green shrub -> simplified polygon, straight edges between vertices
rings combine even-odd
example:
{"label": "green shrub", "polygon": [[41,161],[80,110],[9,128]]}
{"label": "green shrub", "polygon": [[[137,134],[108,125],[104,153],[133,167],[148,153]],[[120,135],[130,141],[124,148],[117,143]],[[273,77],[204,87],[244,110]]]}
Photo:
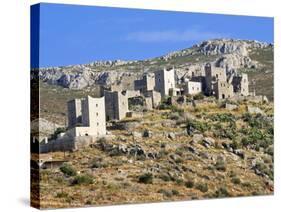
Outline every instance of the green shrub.
{"label": "green shrub", "polygon": [[51,139],[57,139],[58,135],[61,133],[65,132],[66,130],[66,129],[62,127],[58,127],[60,128],[57,128],[51,137]]}
{"label": "green shrub", "polygon": [[210,118],[212,121],[225,122],[234,122],[235,124],[235,116],[230,113],[219,113],[217,114],[211,115]]}
{"label": "green shrub", "polygon": [[194,186],[194,182],[191,180],[187,180],[189,181],[185,182],[185,186],[188,188],[193,188]]}
{"label": "green shrub", "polygon": [[226,171],[226,165],[224,161],[222,160],[218,160],[215,165],[215,168],[219,171]]}
{"label": "green shrub", "polygon": [[208,185],[205,183],[201,183],[197,184],[195,188],[199,190],[204,193],[208,191]]}
{"label": "green shrub", "polygon": [[157,192],[160,193],[167,197],[171,197],[175,195],[177,195],[175,196],[179,195],[179,191],[178,191],[174,189],[170,190],[163,189],[161,189]]}
{"label": "green shrub", "polygon": [[84,175],[77,175],[74,179],[73,178],[72,185],[79,185],[83,184],[84,185],[88,185],[93,183],[93,179],[92,176],[86,174]]}
{"label": "green shrub", "polygon": [[170,176],[167,174],[162,174],[162,176],[161,174],[159,178],[166,182],[171,181],[172,180]]}
{"label": "green shrub", "polygon": [[167,197],[172,197],[173,195],[172,191],[164,189],[161,189],[157,192],[160,193]]}
{"label": "green shrub", "polygon": [[76,176],[77,172],[70,164],[65,163],[60,167],[60,171],[66,175],[69,176]]}
{"label": "green shrub", "polygon": [[231,180],[232,183],[235,184],[240,184],[241,182],[240,178],[236,177],[233,177]]}
{"label": "green shrub", "polygon": [[266,148],[265,153],[266,153],[272,156],[274,155],[274,147],[272,146],[270,146]]}
{"label": "green shrub", "polygon": [[180,118],[180,116],[178,112],[173,112],[175,113],[171,113],[169,116],[170,119],[173,120],[179,120]]}
{"label": "green shrub", "polygon": [[199,131],[203,133],[204,132],[210,129],[210,125],[209,127],[208,123],[204,122],[202,122],[194,120],[188,120],[186,124],[187,129],[194,129]]}
{"label": "green shrub", "polygon": [[274,176],[273,175],[273,168],[272,168],[268,166],[264,163],[262,162],[258,162],[257,164],[256,162],[255,169],[256,169],[260,171],[262,173],[268,175],[271,180],[273,180]]}
{"label": "green shrub", "polygon": [[179,191],[174,189],[172,190],[172,194],[177,196],[178,194],[179,196]]}
{"label": "green shrub", "polygon": [[171,105],[170,108],[172,112],[182,114],[184,111],[184,109],[180,108],[175,105]]}
{"label": "green shrub", "polygon": [[104,162],[102,158],[94,158],[91,163],[91,168],[105,168],[109,165],[108,164]]}
{"label": "green shrub", "polygon": [[225,187],[221,187],[217,190],[216,191],[214,195],[214,197],[221,198],[230,196],[230,195],[228,191]]}
{"label": "green shrub", "polygon": [[148,184],[152,184],[153,182],[153,175],[150,173],[145,173],[141,175],[140,174],[138,181],[140,183]]}
{"label": "green shrub", "polygon": [[199,93],[193,96],[194,101],[195,100],[203,100],[204,98],[205,97],[203,93]]}
{"label": "green shrub", "polygon": [[67,198],[68,197],[68,193],[61,191],[63,192],[58,192],[56,195],[57,198]]}

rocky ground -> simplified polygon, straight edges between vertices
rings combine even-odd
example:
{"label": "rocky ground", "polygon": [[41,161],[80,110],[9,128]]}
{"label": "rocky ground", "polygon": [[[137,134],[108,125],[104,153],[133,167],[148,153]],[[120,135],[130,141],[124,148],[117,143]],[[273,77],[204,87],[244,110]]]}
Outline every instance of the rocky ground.
{"label": "rocky ground", "polygon": [[198,101],[195,107],[188,104],[181,106],[173,106],[162,104],[159,109],[145,112],[143,118],[129,118],[113,124],[108,130],[112,136],[105,139],[101,139],[89,147],[75,152],[58,152],[41,155],[47,158],[52,156],[53,160],[63,159],[69,161],[60,168],[46,169],[40,172],[40,196],[42,208],[69,207],[78,207],[82,206],[148,202],[230,197],[273,194],[273,103],[232,102],[225,108],[224,103],[210,98],[203,101]]}

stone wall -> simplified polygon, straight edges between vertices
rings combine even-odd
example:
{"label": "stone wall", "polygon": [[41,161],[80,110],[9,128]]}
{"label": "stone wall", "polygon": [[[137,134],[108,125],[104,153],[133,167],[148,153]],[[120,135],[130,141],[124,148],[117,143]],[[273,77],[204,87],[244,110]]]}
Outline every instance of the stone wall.
{"label": "stone wall", "polygon": [[72,138],[70,137],[66,137],[50,141],[51,142],[45,143],[40,143],[39,148],[39,152],[42,153],[55,152],[62,151],[60,152],[67,151],[74,151],[88,146],[94,142],[97,138],[96,138],[92,136],[81,136],[79,137]]}
{"label": "stone wall", "polygon": [[156,108],[161,102],[161,93],[154,90],[149,90],[151,91],[147,91],[144,95],[146,97],[151,97],[152,99],[152,104],[153,108]]}
{"label": "stone wall", "polygon": [[68,102],[67,101],[68,117],[68,125],[69,127],[73,127],[76,126],[77,123],[81,123],[82,122],[81,118],[82,114],[81,107],[81,99],[74,99]]}

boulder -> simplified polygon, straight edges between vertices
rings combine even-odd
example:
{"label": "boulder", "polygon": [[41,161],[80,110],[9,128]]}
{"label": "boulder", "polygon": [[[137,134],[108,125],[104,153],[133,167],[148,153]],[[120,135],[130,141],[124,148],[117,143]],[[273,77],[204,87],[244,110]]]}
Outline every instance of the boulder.
{"label": "boulder", "polygon": [[237,155],[243,159],[245,158],[245,154],[243,150],[239,149],[235,149],[234,151],[233,149],[233,153]]}
{"label": "boulder", "polygon": [[247,109],[250,114],[260,114],[265,115],[264,111],[262,111],[259,107],[249,106],[248,105]]}
{"label": "boulder", "polygon": [[203,138],[204,138],[202,134],[194,134],[192,140],[193,143],[197,143],[203,140]]}
{"label": "boulder", "polygon": [[142,138],[142,133],[134,131],[133,133],[132,131],[132,136],[137,139],[138,138]]}
{"label": "boulder", "polygon": [[227,104],[224,105],[225,109],[230,110],[234,110],[238,108],[238,106],[234,104],[225,103]]}
{"label": "boulder", "polygon": [[171,132],[169,133],[168,134],[168,138],[171,138],[169,139],[174,140],[176,137],[175,133]]}
{"label": "boulder", "polygon": [[213,146],[215,142],[216,141],[212,138],[210,137],[207,137],[203,138],[202,142],[203,140],[203,145],[206,147]]}

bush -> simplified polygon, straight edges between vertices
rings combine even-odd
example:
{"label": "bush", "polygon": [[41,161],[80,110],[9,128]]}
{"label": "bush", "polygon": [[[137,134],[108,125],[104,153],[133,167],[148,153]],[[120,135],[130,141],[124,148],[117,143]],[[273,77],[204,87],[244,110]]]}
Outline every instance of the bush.
{"label": "bush", "polygon": [[102,158],[94,158],[92,162],[91,163],[91,168],[105,168],[109,165],[108,164],[104,162]]}
{"label": "bush", "polygon": [[215,168],[219,171],[226,171],[226,165],[224,161],[222,160],[218,160],[215,165]]}
{"label": "bush", "polygon": [[170,108],[172,112],[182,114],[184,111],[185,110],[174,105],[171,105]]}
{"label": "bush", "polygon": [[172,180],[170,176],[167,174],[162,174],[162,176],[161,174],[159,178],[166,182],[169,181],[171,181]]}
{"label": "bush", "polygon": [[58,192],[56,195],[57,198],[67,198],[68,197],[68,193],[64,192]]}
{"label": "bush", "polygon": [[274,176],[273,175],[273,169],[272,169],[264,163],[262,162],[258,162],[257,164],[256,162],[255,169],[256,169],[260,171],[262,173],[268,175],[271,180],[273,180]]}
{"label": "bush", "polygon": [[235,116],[230,113],[218,113],[220,114],[215,114],[210,116],[210,118],[212,121],[225,122],[235,122]]}
{"label": "bush", "polygon": [[203,100],[204,98],[205,97],[203,93],[199,93],[193,96],[194,101],[195,100]]}
{"label": "bush", "polygon": [[170,119],[173,120],[179,120],[180,118],[180,116],[178,112],[173,112],[175,113],[171,113],[169,116]]}
{"label": "bush", "polygon": [[172,191],[163,189],[161,189],[157,192],[160,193],[167,197],[172,197],[173,195]]}
{"label": "bush", "polygon": [[186,126],[188,130],[192,129],[197,130],[203,133],[203,132],[207,131],[210,127],[209,126],[206,122],[202,122],[194,120],[188,120],[186,124]]}
{"label": "bush", "polygon": [[266,153],[272,156],[273,158],[274,152],[274,147],[273,146],[269,146],[265,151],[265,153]]}
{"label": "bush", "polygon": [[194,186],[194,182],[191,180],[187,180],[189,181],[185,182],[185,186],[188,188],[193,188]]}
{"label": "bush", "polygon": [[215,192],[214,196],[218,198],[226,197],[230,196],[230,195],[227,189],[223,187],[221,187]]}
{"label": "bush", "polygon": [[87,185],[92,184],[93,182],[92,176],[88,175],[79,175],[75,177],[72,183],[72,185],[82,185],[80,184]]}
{"label": "bush", "polygon": [[208,185],[206,183],[202,184],[204,183],[200,183],[196,185],[196,189],[197,189],[204,193],[208,191]]}
{"label": "bush", "polygon": [[240,178],[236,177],[233,177],[231,180],[232,183],[235,184],[240,184],[241,182]]}
{"label": "bush", "polygon": [[66,163],[65,163],[60,167],[60,171],[66,175],[69,176],[76,176],[77,172],[72,166]]}
{"label": "bush", "polygon": [[153,180],[153,175],[150,173],[146,173],[141,175],[140,174],[138,181],[140,183],[148,184],[152,184]]}
{"label": "bush", "polygon": [[51,137],[51,139],[57,139],[58,135],[61,133],[66,131],[66,129],[62,127],[58,127],[60,128],[57,128]]}
{"label": "bush", "polygon": [[177,196],[178,194],[179,196],[179,191],[174,189],[172,190],[172,194]]}
{"label": "bush", "polygon": [[172,197],[174,195],[179,195],[179,192],[178,191],[174,189],[172,190],[161,189],[157,192],[160,193],[167,197]]}

